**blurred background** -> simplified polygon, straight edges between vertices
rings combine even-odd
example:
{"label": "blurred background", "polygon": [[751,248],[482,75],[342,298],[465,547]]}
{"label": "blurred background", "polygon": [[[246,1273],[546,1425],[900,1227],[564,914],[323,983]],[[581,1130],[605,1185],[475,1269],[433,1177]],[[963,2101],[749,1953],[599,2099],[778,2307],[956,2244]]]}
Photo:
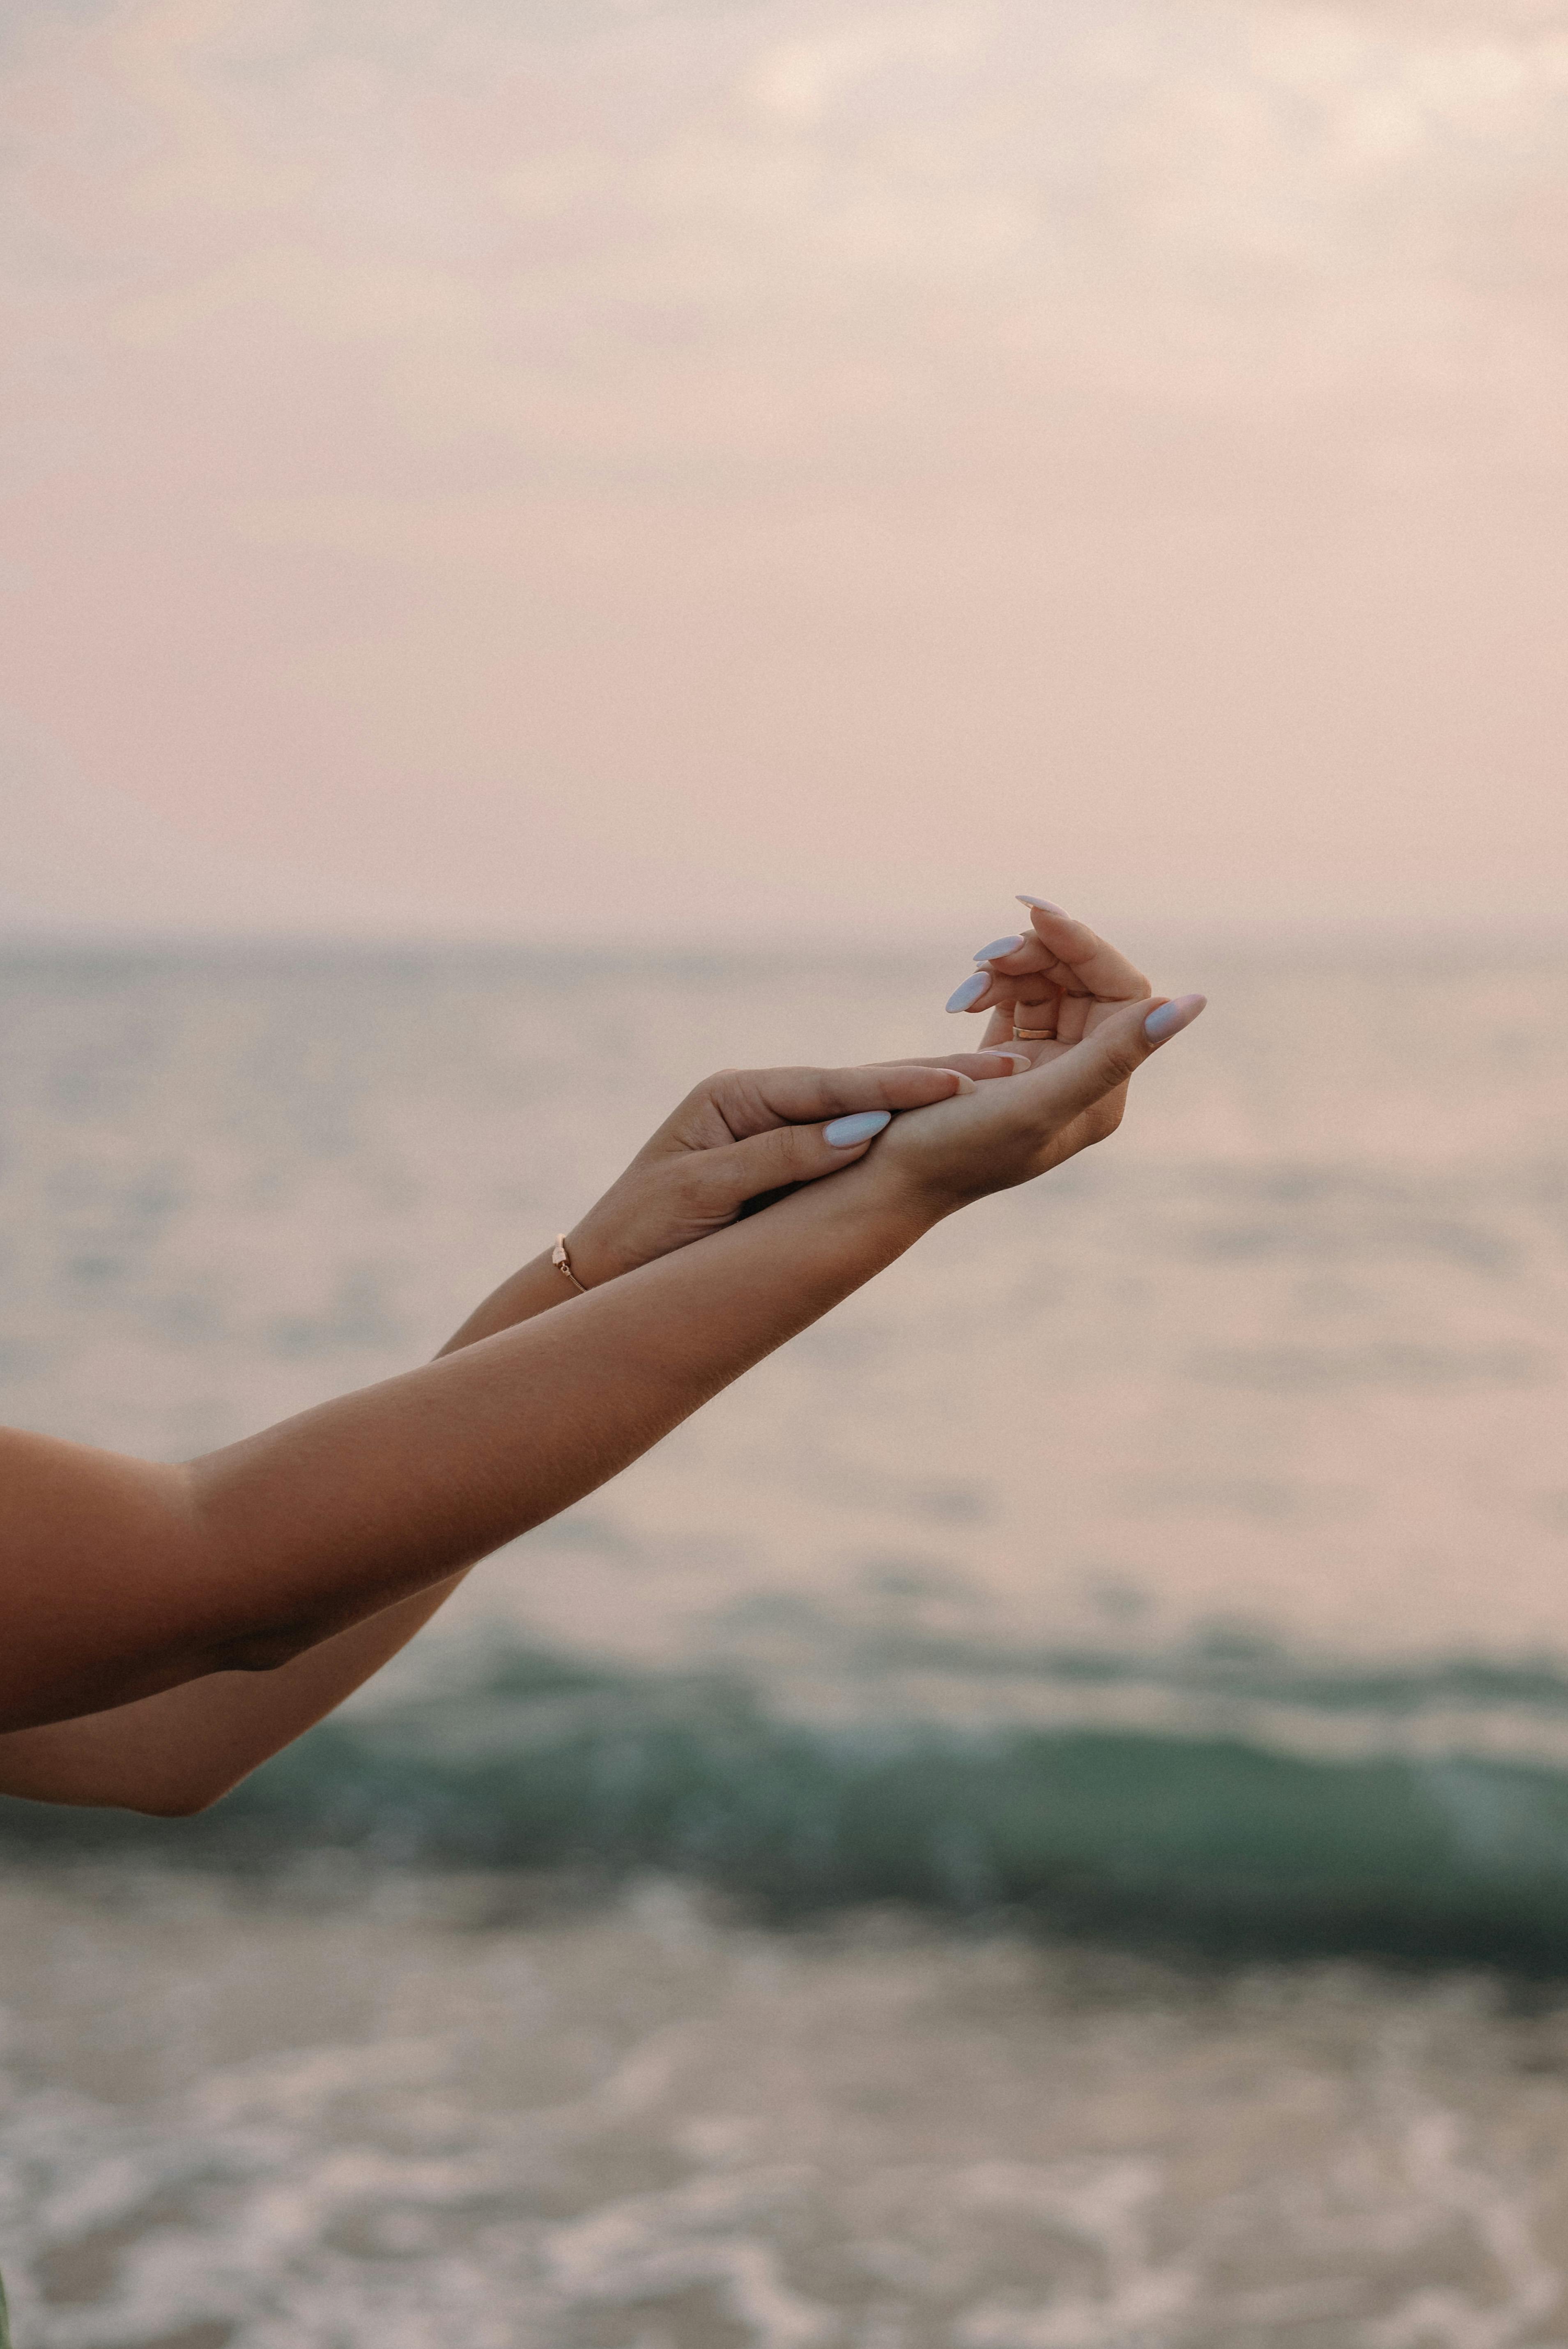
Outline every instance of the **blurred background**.
{"label": "blurred background", "polygon": [[1147,1071],[1115,1144],[954,1223],[599,1495],[496,1559],[382,1680],[211,1815],[170,1824],[0,1804],[0,2251],[25,2349],[1560,2349],[1568,2339],[1568,1475],[1563,1447],[1568,802],[1562,778],[1568,474],[1568,19],[1556,5],[750,5],[15,0],[1,26],[0,1420],[178,1458],[428,1355],[494,1280],[576,1216],[684,1090],[716,1065],[952,1049],[943,999],[1029,889],[1080,910],[1212,1009]]}
{"label": "blurred background", "polygon": [[877,11],[802,5],[170,0],[168,5],[13,0],[1,54],[6,291],[6,895],[15,921],[591,938],[609,921],[638,939],[939,936],[1019,886],[1132,916],[1530,924],[1556,918],[1567,823],[1557,755],[1563,704],[1568,29],[1538,0],[1333,6],[911,5]]}

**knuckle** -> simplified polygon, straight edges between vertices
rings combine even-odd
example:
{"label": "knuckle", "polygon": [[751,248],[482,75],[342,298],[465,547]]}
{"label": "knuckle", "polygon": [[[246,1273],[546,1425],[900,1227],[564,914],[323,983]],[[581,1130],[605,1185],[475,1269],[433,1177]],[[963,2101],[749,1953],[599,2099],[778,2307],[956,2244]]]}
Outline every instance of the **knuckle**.
{"label": "knuckle", "polygon": [[717,1193],[724,1187],[721,1170],[698,1158],[694,1164],[682,1169],[672,1188],[671,1205],[677,1216],[701,1212],[711,1204]]}
{"label": "knuckle", "polygon": [[1125,1085],[1140,1064],[1144,1055],[1131,1040],[1119,1040],[1108,1048],[1103,1065],[1110,1085],[1119,1088]]}
{"label": "knuckle", "polygon": [[759,1169],[772,1180],[783,1180],[793,1173],[800,1159],[803,1130],[793,1126],[777,1127],[758,1139],[757,1155]]}

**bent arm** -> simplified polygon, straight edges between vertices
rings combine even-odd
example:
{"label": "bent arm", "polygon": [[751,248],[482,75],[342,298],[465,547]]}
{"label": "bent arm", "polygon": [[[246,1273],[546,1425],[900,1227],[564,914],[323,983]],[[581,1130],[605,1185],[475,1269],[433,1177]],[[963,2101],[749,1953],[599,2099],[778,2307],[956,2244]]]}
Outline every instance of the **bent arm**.
{"label": "bent arm", "polygon": [[713,1394],[902,1253],[939,1214],[904,1185],[878,1181],[873,1158],[702,1243],[387,1383],[334,1402],[184,1468],[151,1466],[17,1433],[0,1436],[0,1728],[16,1729],[104,1712],[216,1672],[267,1671],[405,1604],[434,1609],[441,1584],[617,1473]]}
{"label": "bent arm", "polygon": [[[465,1578],[459,1572],[325,1640],[272,1672],[212,1672],[125,1705],[0,1734],[0,1794],[57,1804],[120,1807],[162,1816],[188,1816],[211,1805],[266,1760],[328,1714],[406,1646]],[[543,1253],[516,1272],[481,1304],[441,1350],[445,1355],[566,1301],[573,1292]]]}
{"label": "bent arm", "polygon": [[463,1579],[455,1576],[314,1647],[274,1672],[213,1672],[128,1704],[0,1734],[0,1795],[62,1805],[123,1808],[158,1816],[186,1816],[208,1807],[265,1761],[327,1715],[413,1638]]}

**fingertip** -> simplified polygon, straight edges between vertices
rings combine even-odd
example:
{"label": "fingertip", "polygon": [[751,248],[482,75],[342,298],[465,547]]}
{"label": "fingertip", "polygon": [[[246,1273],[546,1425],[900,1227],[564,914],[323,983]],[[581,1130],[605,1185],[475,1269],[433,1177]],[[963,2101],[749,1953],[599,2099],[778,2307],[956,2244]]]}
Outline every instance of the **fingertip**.
{"label": "fingertip", "polygon": [[957,987],[948,999],[944,1008],[950,1013],[972,1011],[980,1008],[982,999],[989,991],[993,983],[993,974],[985,969],[974,973]]}
{"label": "fingertip", "polygon": [[893,1104],[896,1111],[929,1106],[974,1090],[974,1081],[961,1071],[943,1064],[914,1064],[899,1072],[894,1091],[900,1096]]}
{"label": "fingertip", "polygon": [[1161,1043],[1191,1025],[1206,1007],[1207,998],[1195,992],[1165,1001],[1147,1015],[1142,1023],[1144,1035],[1154,1044]]}
{"label": "fingertip", "polygon": [[823,1129],[822,1139],[830,1148],[846,1149],[868,1143],[891,1123],[892,1113],[885,1109],[851,1113],[830,1122]]}

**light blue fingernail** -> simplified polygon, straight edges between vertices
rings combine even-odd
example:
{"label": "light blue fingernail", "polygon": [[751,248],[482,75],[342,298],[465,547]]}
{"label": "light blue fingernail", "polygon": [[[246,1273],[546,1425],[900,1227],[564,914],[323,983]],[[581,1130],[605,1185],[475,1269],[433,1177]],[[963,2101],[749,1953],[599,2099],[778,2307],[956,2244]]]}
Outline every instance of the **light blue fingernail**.
{"label": "light blue fingernail", "polygon": [[824,1139],[830,1147],[845,1148],[860,1143],[881,1133],[891,1122],[892,1112],[885,1111],[869,1111],[846,1115],[828,1123],[824,1129]]}
{"label": "light blue fingernail", "polygon": [[1034,895],[1018,894],[1016,901],[1028,906],[1046,911],[1050,914],[1065,916],[1065,909],[1052,903]]}
{"label": "light blue fingernail", "polygon": [[963,981],[947,1000],[945,1009],[951,1013],[962,1012],[979,1000],[991,986],[993,978],[988,971],[981,970],[973,974]]}
{"label": "light blue fingernail", "polygon": [[975,952],[974,960],[977,963],[983,963],[1009,955],[1021,947],[1024,941],[1020,935],[1014,934],[995,940]]}
{"label": "light blue fingernail", "polygon": [[1170,1001],[1155,1009],[1145,1019],[1144,1031],[1149,1040],[1157,1043],[1164,1040],[1191,1023],[1205,1007],[1206,999],[1198,995],[1189,995]]}

